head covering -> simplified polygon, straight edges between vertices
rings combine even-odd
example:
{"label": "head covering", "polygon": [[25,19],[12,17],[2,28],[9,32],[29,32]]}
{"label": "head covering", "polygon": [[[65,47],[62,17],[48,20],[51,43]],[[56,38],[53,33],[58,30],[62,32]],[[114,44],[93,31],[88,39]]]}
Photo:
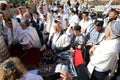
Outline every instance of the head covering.
{"label": "head covering", "polygon": [[99,27],[99,26],[102,27],[104,22],[102,18],[97,18],[94,23],[95,25]]}
{"label": "head covering", "polygon": [[28,26],[29,26],[29,21],[25,19],[22,19],[21,22],[22,23]]}
{"label": "head covering", "polygon": [[111,37],[112,39],[119,38],[120,38],[120,21],[112,21],[110,24],[110,29]]}
{"label": "head covering", "polygon": [[81,30],[81,26],[77,25],[78,26],[74,26],[74,30],[76,31],[80,31]]}

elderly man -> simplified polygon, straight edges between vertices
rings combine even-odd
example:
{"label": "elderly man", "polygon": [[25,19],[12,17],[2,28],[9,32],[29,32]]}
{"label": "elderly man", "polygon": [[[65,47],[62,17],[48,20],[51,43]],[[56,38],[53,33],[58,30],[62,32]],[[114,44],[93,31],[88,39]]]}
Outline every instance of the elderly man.
{"label": "elderly man", "polygon": [[38,35],[36,29],[31,26],[29,26],[29,22],[25,21],[27,20],[22,20],[20,24],[20,25],[23,30],[20,34],[18,40],[20,44],[21,46],[22,44],[22,52],[19,51],[19,52],[11,54],[13,55],[11,56],[15,56],[19,57],[26,67],[27,66],[33,66],[37,67],[39,63],[40,59],[40,58],[42,54],[39,49],[41,47],[41,43]]}
{"label": "elderly man", "polygon": [[[70,41],[70,37],[66,34],[64,32],[61,25],[61,22],[57,21],[55,21],[53,25],[54,31],[53,35],[51,36],[50,37],[48,41],[48,44],[47,45],[52,48],[53,51],[56,52],[60,52],[65,51],[69,49]],[[44,49],[44,48],[43,47],[43,49]]]}
{"label": "elderly man", "polygon": [[23,49],[37,48],[40,48],[41,47],[41,43],[38,35],[36,30],[34,29],[36,28],[34,28],[30,26],[29,27],[29,22],[25,21],[27,20],[22,20],[20,24],[20,25],[23,30],[24,31],[20,34],[19,39],[20,44],[23,45]]}
{"label": "elderly man", "polygon": [[[120,51],[120,29],[119,25],[120,27],[120,22],[118,21],[112,21],[107,27],[105,31],[106,40],[99,45],[95,50],[91,56],[90,61],[88,65],[88,69],[91,75],[92,75],[91,80],[103,80],[107,77],[110,72],[112,77],[112,74],[114,74],[115,67],[117,63],[118,55]],[[109,80],[108,78],[107,80]]]}

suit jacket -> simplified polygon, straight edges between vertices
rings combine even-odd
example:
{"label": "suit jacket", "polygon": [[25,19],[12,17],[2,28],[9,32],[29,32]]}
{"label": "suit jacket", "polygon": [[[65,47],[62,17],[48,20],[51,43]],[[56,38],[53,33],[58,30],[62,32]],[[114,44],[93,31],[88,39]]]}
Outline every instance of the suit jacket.
{"label": "suit jacket", "polygon": [[44,29],[44,25],[42,21],[41,20],[40,18],[38,21],[36,19],[32,19],[30,22],[33,27],[38,31],[43,31]]}

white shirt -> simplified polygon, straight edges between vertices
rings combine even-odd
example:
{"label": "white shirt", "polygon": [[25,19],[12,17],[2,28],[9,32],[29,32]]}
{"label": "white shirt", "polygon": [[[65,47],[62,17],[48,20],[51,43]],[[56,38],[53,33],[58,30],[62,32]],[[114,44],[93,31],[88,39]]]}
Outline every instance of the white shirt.
{"label": "white shirt", "polygon": [[91,61],[92,64],[96,67],[97,67],[97,71],[99,67],[100,72],[101,71],[104,72],[105,71],[112,70],[116,63],[117,63],[116,59],[119,53],[120,49],[120,39],[114,39],[112,40],[106,40],[102,42],[101,43],[96,49],[95,51],[91,57],[90,61]]}

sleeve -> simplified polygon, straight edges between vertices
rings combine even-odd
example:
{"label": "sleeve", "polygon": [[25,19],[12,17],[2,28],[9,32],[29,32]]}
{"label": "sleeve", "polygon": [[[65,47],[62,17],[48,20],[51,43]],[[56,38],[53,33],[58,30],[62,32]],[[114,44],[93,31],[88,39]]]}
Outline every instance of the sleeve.
{"label": "sleeve", "polygon": [[84,38],[85,37],[81,36],[79,38],[78,44],[83,44],[84,42]]}
{"label": "sleeve", "polygon": [[[99,45],[96,49],[92,56],[91,55],[91,59],[90,59],[92,64],[96,66],[97,67],[98,67],[103,70],[107,70],[111,68],[112,68],[113,65],[110,64],[114,64],[114,61],[116,57],[115,50],[114,52],[115,48],[112,46],[110,46],[110,44],[105,44],[105,42],[103,47],[103,45],[101,46]],[[105,46],[106,45],[108,46]],[[109,46],[109,49],[108,47]]]}
{"label": "sleeve", "polygon": [[56,50],[57,52],[61,52],[69,49],[70,45],[70,37],[65,34],[63,35],[62,35],[56,44]]}

